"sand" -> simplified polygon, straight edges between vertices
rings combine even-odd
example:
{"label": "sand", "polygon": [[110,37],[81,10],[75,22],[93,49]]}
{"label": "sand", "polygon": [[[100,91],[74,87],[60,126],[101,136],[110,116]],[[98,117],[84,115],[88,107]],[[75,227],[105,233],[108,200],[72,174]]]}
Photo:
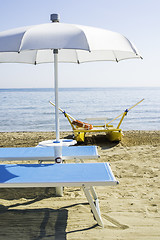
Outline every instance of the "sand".
{"label": "sand", "polygon": [[[110,162],[112,170],[120,184],[113,187],[96,187],[96,191],[99,198],[100,209],[104,224],[104,228],[99,227],[94,219],[82,190],[78,188],[64,188],[64,197],[55,197],[55,190],[51,188],[15,189],[0,189],[0,239],[17,239],[59,239],[75,239],[79,240],[86,239],[99,240],[103,239],[130,240],[134,239],[138,240],[146,239],[144,240],[160,239],[160,177],[160,131],[128,131],[124,133],[123,140],[119,143],[111,143],[107,142],[105,136],[88,137],[85,144],[92,144],[97,145],[100,156],[99,162]],[[47,139],[55,139],[54,133],[43,133],[23,132],[15,133],[0,133],[0,147],[19,147],[36,146],[38,142]],[[62,138],[67,137],[71,137],[72,133],[66,132],[61,133]]]}

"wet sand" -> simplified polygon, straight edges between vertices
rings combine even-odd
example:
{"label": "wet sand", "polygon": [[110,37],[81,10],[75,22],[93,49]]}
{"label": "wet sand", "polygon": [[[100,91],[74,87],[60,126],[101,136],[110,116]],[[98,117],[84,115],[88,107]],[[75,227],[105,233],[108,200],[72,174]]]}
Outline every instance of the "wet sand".
{"label": "wet sand", "polygon": [[[91,239],[95,240],[102,239],[112,239],[116,240],[121,239],[129,240],[136,239],[146,239],[144,240],[160,239],[160,213],[159,209],[160,205],[160,131],[126,131],[122,140],[120,143],[109,143],[104,136],[88,136],[84,145],[97,145],[100,158],[95,161],[102,162],[110,162],[112,170],[120,185],[112,187],[96,187],[96,191],[99,198],[100,209],[104,224],[104,229],[98,227],[93,217],[86,199],[83,192],[80,188],[64,188],[64,197],[55,197],[55,190],[51,188],[15,189],[0,189],[0,239],[6,240],[13,239],[75,239],[79,240],[84,239]],[[41,141],[55,138],[55,134],[51,132],[15,132],[13,133],[0,133],[0,147],[24,147],[35,146]],[[62,132],[60,138],[72,138],[72,132]],[[90,160],[84,162],[96,162]]]}

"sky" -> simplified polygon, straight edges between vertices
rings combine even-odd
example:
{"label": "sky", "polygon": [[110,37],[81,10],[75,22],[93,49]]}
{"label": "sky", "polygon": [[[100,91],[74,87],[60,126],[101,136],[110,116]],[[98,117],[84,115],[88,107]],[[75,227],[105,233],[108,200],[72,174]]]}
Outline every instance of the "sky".
{"label": "sky", "polygon": [[[60,63],[58,67],[59,87],[63,88],[68,87],[160,87],[160,62],[159,58],[160,52],[160,31],[159,27],[160,21],[160,0],[98,0],[26,0],[0,0],[0,32],[6,30],[24,26],[41,24],[50,22],[50,14],[55,13],[60,14],[60,22],[85,25],[103,28],[120,33],[133,42],[144,60],[136,59],[125,60],[118,63],[112,62],[95,62],[79,64],[64,63]],[[53,64],[41,64],[36,66],[28,64],[8,64],[0,63],[0,88],[33,88],[54,87],[53,74]]]}

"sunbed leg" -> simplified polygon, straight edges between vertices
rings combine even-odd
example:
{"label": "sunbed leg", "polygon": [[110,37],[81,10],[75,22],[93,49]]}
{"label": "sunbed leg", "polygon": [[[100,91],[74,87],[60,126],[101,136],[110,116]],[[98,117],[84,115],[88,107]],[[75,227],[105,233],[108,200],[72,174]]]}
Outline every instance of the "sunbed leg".
{"label": "sunbed leg", "polygon": [[[100,212],[98,200],[97,196],[93,187],[89,187],[83,186],[83,190],[89,203],[92,210],[94,216],[99,226],[100,225],[102,228],[103,226],[103,224]],[[90,193],[91,190],[91,195]]]}
{"label": "sunbed leg", "polygon": [[98,197],[95,191],[94,187],[90,187],[90,190],[92,195],[95,202],[94,202],[96,206],[98,212],[101,217],[101,215],[99,205]]}

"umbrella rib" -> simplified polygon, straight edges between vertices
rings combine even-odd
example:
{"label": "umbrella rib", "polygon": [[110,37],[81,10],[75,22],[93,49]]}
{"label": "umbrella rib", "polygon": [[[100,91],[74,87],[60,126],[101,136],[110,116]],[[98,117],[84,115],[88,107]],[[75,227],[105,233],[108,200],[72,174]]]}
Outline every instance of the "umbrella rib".
{"label": "umbrella rib", "polygon": [[80,64],[80,60],[79,62],[77,50],[75,50],[76,58],[78,64]]}
{"label": "umbrella rib", "polygon": [[115,50],[112,50],[114,57],[117,63],[118,62],[119,62],[114,51]]}
{"label": "umbrella rib", "polygon": [[21,40],[19,48],[19,51],[18,51],[20,54],[23,43],[23,40],[26,33],[28,29],[27,28],[24,32],[23,37],[22,36]]}
{"label": "umbrella rib", "polygon": [[35,59],[34,63],[36,66],[37,62],[36,60],[37,58],[38,50],[36,50]]}
{"label": "umbrella rib", "polygon": [[[18,53],[22,52],[21,49],[23,42],[24,37],[26,33],[26,31],[25,31],[21,40],[19,48]],[[37,64],[36,59],[38,51],[37,49],[36,51],[34,65],[36,65]],[[31,52],[31,49],[30,50]]]}

